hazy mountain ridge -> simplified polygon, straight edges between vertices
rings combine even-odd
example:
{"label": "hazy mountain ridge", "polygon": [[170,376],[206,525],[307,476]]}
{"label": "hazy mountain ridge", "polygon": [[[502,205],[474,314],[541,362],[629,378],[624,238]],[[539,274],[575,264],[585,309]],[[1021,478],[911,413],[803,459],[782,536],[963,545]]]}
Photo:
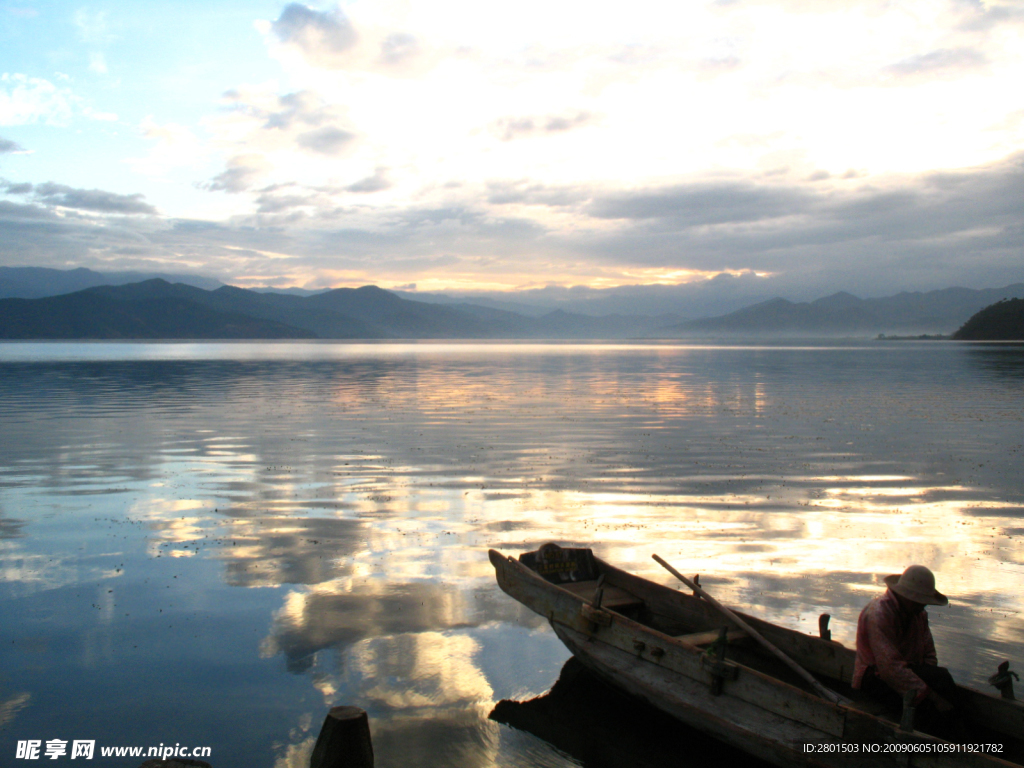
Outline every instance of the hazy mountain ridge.
{"label": "hazy mountain ridge", "polygon": [[[261,293],[226,285],[211,291],[157,278],[132,284],[99,286],[74,293],[35,299],[0,299],[0,338],[14,339],[99,338],[319,338],[340,339],[433,338],[578,338],[619,337],[665,324],[658,318],[616,317],[592,318],[556,311],[542,318],[532,318],[484,307],[435,305],[406,300],[375,286],[337,289],[305,297],[280,293]],[[179,317],[176,325],[167,318],[170,306]]]}
{"label": "hazy mountain ridge", "polygon": [[180,297],[169,295],[133,299],[112,297],[94,289],[39,299],[0,299],[0,339],[245,339],[290,339],[313,338],[312,332],[272,321],[259,319],[238,313],[217,311]]}
{"label": "hazy mountain ridge", "polygon": [[673,285],[651,284],[626,285],[604,288],[548,286],[505,293],[464,291],[444,293],[393,291],[404,298],[423,302],[453,305],[468,303],[513,312],[527,316],[540,317],[559,310],[572,314],[594,317],[613,315],[631,316],[640,311],[649,316],[678,315],[678,321],[721,315],[766,300],[783,293],[797,299],[814,297],[803,292],[792,294],[793,288],[775,284],[773,280],[750,274],[734,275],[723,273],[711,279]]}
{"label": "hazy mountain ridge", "polygon": [[[666,338],[730,334],[745,335],[811,335],[901,333],[950,333],[979,310],[1002,299],[1024,297],[1024,282],[996,289],[952,288],[864,300],[844,291],[809,302],[794,302],[778,297],[720,316],[680,322],[685,313],[656,315],[610,314],[598,317],[555,310],[539,316],[470,303],[430,303],[411,300],[375,286],[336,289],[305,295],[296,292],[258,291],[223,285],[211,290],[156,278],[134,283],[90,287],[83,291],[42,299],[0,299],[0,338],[158,338],[152,334],[171,333],[171,338],[265,338],[384,339],[393,338],[537,339]],[[159,315],[156,302],[171,301],[183,317],[176,325]],[[61,271],[18,268],[19,273],[47,276]],[[100,274],[87,270],[71,270],[80,279],[94,280]],[[56,301],[83,294],[93,298]],[[130,309],[121,304],[140,304]],[[205,317],[208,328],[198,321]]]}
{"label": "hazy mountain ridge", "polygon": [[150,281],[122,286],[107,286],[90,289],[117,298],[143,299],[164,296],[174,296],[217,311],[241,314],[257,319],[279,323],[304,330],[311,337],[344,339],[359,338],[389,338],[391,334],[345,314],[308,304],[308,298],[276,293],[262,294],[232,286],[224,286],[212,291],[181,284],[171,284],[161,280]]}
{"label": "hazy mountain ridge", "polygon": [[665,330],[668,335],[738,334],[749,335],[771,334],[824,335],[840,333],[950,333],[981,309],[1002,299],[1024,297],[1024,282],[1000,288],[977,290],[957,287],[926,292],[906,292],[883,298],[861,299],[848,293],[841,292],[810,302],[796,303],[780,298],[770,300],[721,316],[684,322]]}

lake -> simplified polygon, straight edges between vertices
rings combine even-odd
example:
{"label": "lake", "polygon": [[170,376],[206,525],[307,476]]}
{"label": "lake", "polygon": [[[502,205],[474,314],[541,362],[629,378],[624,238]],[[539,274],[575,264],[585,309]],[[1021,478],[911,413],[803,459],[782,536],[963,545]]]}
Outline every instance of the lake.
{"label": "lake", "polygon": [[[517,554],[549,541],[592,548],[600,557],[643,576],[674,584],[650,557],[657,552],[733,608],[812,633],[821,612],[832,613],[833,638],[852,646],[857,615],[887,575],[917,561],[931,567],[951,606],[929,610],[940,658],[960,681],[981,688],[1003,658],[1023,667],[1024,613],[1024,347],[1015,345],[845,340],[733,344],[637,343],[4,343],[0,352],[0,762],[11,764],[18,740],[94,740],[100,746],[209,745],[215,768],[301,768],[307,761],[323,717],[334,704],[358,705],[370,713],[378,766],[566,766],[579,764],[535,737],[488,719],[496,701],[534,697],[552,687],[568,654],[545,623],[498,590],[486,550]],[[136,767],[144,757],[100,763]]]}

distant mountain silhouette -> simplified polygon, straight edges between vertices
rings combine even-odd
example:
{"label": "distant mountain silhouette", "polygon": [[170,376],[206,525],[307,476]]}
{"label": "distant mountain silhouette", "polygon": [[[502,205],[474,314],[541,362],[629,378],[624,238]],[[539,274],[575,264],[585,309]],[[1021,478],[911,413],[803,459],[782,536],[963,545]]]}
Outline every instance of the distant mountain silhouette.
{"label": "distant mountain silhouette", "polygon": [[38,299],[0,299],[0,339],[231,339],[254,338],[277,339],[311,338],[315,335],[307,330],[231,312],[220,312],[183,298],[172,296],[155,296],[139,299],[114,298],[96,289]]}
{"label": "distant mountain silhouette", "polygon": [[596,318],[557,311],[539,319],[510,312],[471,305],[448,306],[410,301],[374,286],[337,289],[309,296],[257,292],[226,285],[211,291],[158,278],[131,284],[94,287],[75,293],[36,299],[0,299],[0,338],[327,338],[331,339],[442,338],[587,338],[632,336],[662,326],[659,318],[613,316]]}
{"label": "distant mountain silhouette", "polygon": [[986,307],[972,316],[968,321],[953,334],[953,338],[959,340],[1024,340],[1024,299],[1006,299]]}
{"label": "distant mountain silhouette", "polygon": [[0,298],[39,298],[70,293],[93,287],[107,285],[120,285],[158,278],[174,283],[182,283],[211,290],[223,285],[215,279],[196,275],[130,271],[114,272],[99,272],[84,268],[65,270],[37,267],[0,267]]}
{"label": "distant mountain silhouette", "polygon": [[226,285],[210,292],[184,284],[171,284],[161,280],[150,280],[144,282],[120,286],[103,286],[91,290],[115,298],[143,300],[169,296],[189,301],[215,311],[240,314],[256,319],[279,323],[302,330],[305,336],[342,339],[361,338],[388,338],[394,336],[385,330],[371,326],[355,318],[338,312],[308,304],[310,298],[285,294],[269,293],[265,294]]}
{"label": "distant mountain silhouette", "polygon": [[1002,288],[978,290],[962,288],[952,288],[922,293],[903,293],[886,298],[864,299],[842,292],[810,302],[796,303],[779,298],[756,304],[723,316],[689,321],[666,328],[666,335],[678,336],[714,334],[815,335],[832,335],[842,333],[886,333],[896,331],[907,333],[949,333],[981,308],[997,300],[1024,295],[1024,282]]}
{"label": "distant mountain silhouette", "polygon": [[425,303],[406,299],[375,286],[336,289],[310,295],[249,290],[225,285],[212,290],[156,278],[130,284],[94,286],[83,291],[35,299],[0,299],[0,338],[179,338],[476,339],[583,339],[693,336],[722,334],[763,335],[820,335],[878,333],[948,333],[980,309],[1001,299],[1024,295],[1024,283],[987,291],[958,288],[864,300],[843,291],[811,302],[795,303],[778,297],[720,317],[678,323],[678,316],[610,315],[596,317],[557,310],[539,317],[481,305]]}

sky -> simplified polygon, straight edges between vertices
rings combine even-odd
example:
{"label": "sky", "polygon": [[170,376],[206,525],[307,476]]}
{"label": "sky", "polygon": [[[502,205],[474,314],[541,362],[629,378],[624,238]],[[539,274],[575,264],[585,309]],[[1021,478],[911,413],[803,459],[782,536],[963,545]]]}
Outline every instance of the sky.
{"label": "sky", "polygon": [[732,0],[611,3],[537,0],[503,4],[448,0],[356,0],[338,5],[229,0],[78,3],[40,0],[0,0],[0,265],[198,273],[240,286],[342,287],[369,284],[415,291],[502,292],[763,282],[781,295],[822,295],[844,289],[865,297],[959,285],[984,289],[1024,279],[1024,2],[959,0]]}

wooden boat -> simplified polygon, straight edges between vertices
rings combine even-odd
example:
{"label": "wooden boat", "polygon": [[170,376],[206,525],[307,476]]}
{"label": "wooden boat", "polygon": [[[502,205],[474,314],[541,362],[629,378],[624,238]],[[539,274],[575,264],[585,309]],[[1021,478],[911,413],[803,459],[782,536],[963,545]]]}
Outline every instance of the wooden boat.
{"label": "wooden boat", "polygon": [[585,549],[551,551],[546,547],[515,559],[491,549],[489,555],[500,589],[548,620],[556,634],[581,662],[605,680],[680,720],[778,766],[913,766],[961,768],[1024,765],[1024,704],[1012,699],[1012,688],[1004,686],[1004,698],[961,686],[964,713],[970,732],[970,743],[952,743],[912,728],[913,712],[893,711],[850,688],[855,652],[830,639],[825,616],[815,637],[736,612],[738,617],[815,678],[815,684],[840,694],[838,704],[814,693],[814,687],[738,629],[705,599],[640,578],[606,563]]}

